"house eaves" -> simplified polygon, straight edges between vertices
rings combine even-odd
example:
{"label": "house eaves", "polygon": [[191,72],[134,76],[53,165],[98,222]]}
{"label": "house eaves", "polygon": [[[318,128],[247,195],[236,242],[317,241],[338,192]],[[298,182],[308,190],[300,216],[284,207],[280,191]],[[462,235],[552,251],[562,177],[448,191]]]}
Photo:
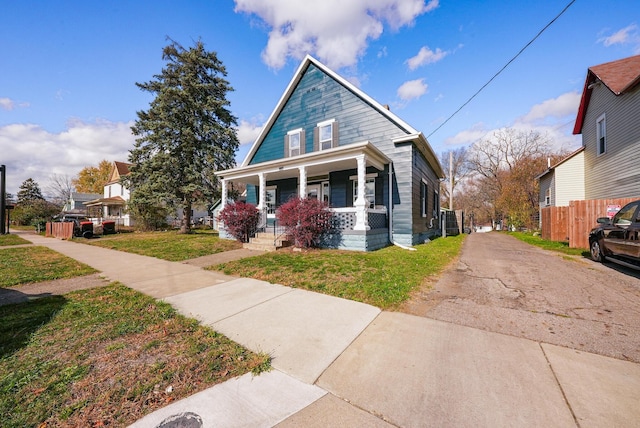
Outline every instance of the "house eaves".
{"label": "house eaves", "polygon": [[590,67],[588,71],[583,90],[574,129],[572,134],[581,134],[584,120],[594,86],[600,83],[607,87],[615,96],[619,96],[628,92],[640,84],[640,55],[630,57]]}
{"label": "house eaves", "polygon": [[539,180],[546,175],[552,172],[558,167],[561,165],[574,157],[585,150],[585,146],[582,146],[576,150],[568,155],[564,158],[555,164],[546,169],[544,172],[535,177],[536,180]]}
{"label": "house eaves", "polygon": [[409,134],[418,134],[419,132],[385,107],[335,72],[308,54],[298,68],[293,77],[261,131],[242,163],[243,167],[248,165],[283,109],[310,65],[312,64],[322,71],[348,90],[363,100],[369,105]]}
{"label": "house eaves", "polygon": [[393,144],[398,144],[410,142],[413,142],[427,160],[439,179],[445,179],[445,174],[443,168],[436,155],[423,133],[420,132],[393,139]]}
{"label": "house eaves", "polygon": [[326,168],[330,165],[343,164],[351,164],[355,168],[355,157],[361,154],[366,155],[366,163],[382,171],[385,165],[391,163],[390,159],[368,140],[360,143],[351,144],[317,152],[311,152],[306,154],[249,165],[223,171],[216,172],[215,175],[225,180],[236,180],[241,179],[251,184],[257,184],[257,175],[261,173],[266,174],[272,178],[277,178],[282,174],[288,174],[292,171],[298,171],[300,167],[312,168]]}

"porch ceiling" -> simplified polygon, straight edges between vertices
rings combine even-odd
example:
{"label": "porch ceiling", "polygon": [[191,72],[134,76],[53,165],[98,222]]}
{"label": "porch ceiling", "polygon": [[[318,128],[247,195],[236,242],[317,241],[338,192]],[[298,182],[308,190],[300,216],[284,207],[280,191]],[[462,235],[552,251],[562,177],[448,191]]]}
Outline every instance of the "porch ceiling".
{"label": "porch ceiling", "polygon": [[299,177],[299,168],[304,166],[308,177],[327,174],[330,172],[357,168],[356,156],[364,154],[366,158],[366,165],[374,167],[379,170],[384,170],[384,165],[389,164],[390,160],[370,142],[358,143],[317,152],[308,153],[300,156],[290,157],[248,166],[217,172],[216,175],[226,180],[235,181],[240,181],[245,183],[259,185],[259,179],[258,174],[262,173],[266,175],[268,180],[275,180]]}

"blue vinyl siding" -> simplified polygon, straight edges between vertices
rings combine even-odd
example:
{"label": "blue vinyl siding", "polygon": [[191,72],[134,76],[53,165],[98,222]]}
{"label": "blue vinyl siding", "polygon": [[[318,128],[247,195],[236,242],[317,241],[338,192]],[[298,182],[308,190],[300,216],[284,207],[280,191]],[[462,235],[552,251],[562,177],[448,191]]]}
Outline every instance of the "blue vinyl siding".
{"label": "blue vinyl siding", "polygon": [[[387,165],[382,172],[369,167],[367,172],[377,172],[376,187],[376,203],[393,210],[393,233],[399,242],[411,245],[430,232],[428,226],[434,204],[433,193],[439,186],[439,179],[420,151],[410,142],[394,144],[392,140],[405,136],[412,131],[402,126],[313,64],[309,63],[303,74],[260,143],[248,164],[252,165],[285,158],[285,137],[288,131],[300,128],[304,129],[304,153],[312,153],[314,148],[314,130],[318,123],[332,119],[337,122],[339,146],[369,141],[393,162],[392,201],[389,201],[389,170]],[[357,170],[352,169],[343,171],[328,171],[331,190],[331,207],[353,207],[353,182],[348,178],[357,174]],[[423,177],[428,181],[428,214],[425,219],[420,212],[420,183]],[[295,186],[290,183],[278,183],[278,202],[283,203],[291,192],[295,193]],[[248,186],[248,201],[256,196],[253,186]]]}
{"label": "blue vinyl siding", "polygon": [[299,128],[305,129],[305,153],[313,152],[313,131],[317,124],[325,120],[334,119],[338,122],[339,132],[338,142],[340,146],[366,141],[370,141],[386,153],[384,146],[392,146],[391,139],[406,135],[407,131],[401,128],[353,93],[316,67],[311,63],[249,163],[255,164],[284,158],[284,137],[288,131]]}

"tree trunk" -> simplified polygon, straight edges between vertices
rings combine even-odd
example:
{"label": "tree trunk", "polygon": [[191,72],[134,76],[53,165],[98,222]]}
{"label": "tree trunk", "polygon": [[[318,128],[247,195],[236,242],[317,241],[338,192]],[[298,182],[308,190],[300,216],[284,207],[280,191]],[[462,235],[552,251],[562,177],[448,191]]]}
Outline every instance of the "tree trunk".
{"label": "tree trunk", "polygon": [[192,208],[191,202],[187,202],[184,207],[183,210],[183,216],[181,224],[180,233],[184,234],[189,233],[190,233],[191,229],[191,206]]}

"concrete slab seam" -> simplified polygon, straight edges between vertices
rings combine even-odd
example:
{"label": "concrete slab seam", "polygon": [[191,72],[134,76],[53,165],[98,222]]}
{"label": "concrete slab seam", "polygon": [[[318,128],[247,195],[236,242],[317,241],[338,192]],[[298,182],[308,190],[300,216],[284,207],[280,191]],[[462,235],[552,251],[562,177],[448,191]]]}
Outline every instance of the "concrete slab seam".
{"label": "concrete slab seam", "polygon": [[544,357],[549,367],[557,385],[562,395],[563,399],[569,410],[572,416],[577,427],[580,427],[580,425],[576,415],[559,380],[551,362],[548,357],[542,345],[542,343],[538,342],[538,345],[541,350]]}
{"label": "concrete slab seam", "polygon": [[[261,305],[274,300],[278,298],[287,295],[295,290],[289,286],[290,290],[283,293],[272,297],[268,299],[261,301],[251,306],[247,307],[240,311],[229,315],[214,322],[216,324],[236,316]],[[279,283],[274,285],[280,285]],[[285,287],[287,286],[282,286]],[[170,296],[173,297],[175,296]]]}
{"label": "concrete slab seam", "polygon": [[378,313],[348,344],[344,348],[325,368],[313,381],[312,384],[318,386],[316,384],[320,378],[337,360],[345,351],[351,347],[354,343],[380,315],[382,312],[380,309]]}

